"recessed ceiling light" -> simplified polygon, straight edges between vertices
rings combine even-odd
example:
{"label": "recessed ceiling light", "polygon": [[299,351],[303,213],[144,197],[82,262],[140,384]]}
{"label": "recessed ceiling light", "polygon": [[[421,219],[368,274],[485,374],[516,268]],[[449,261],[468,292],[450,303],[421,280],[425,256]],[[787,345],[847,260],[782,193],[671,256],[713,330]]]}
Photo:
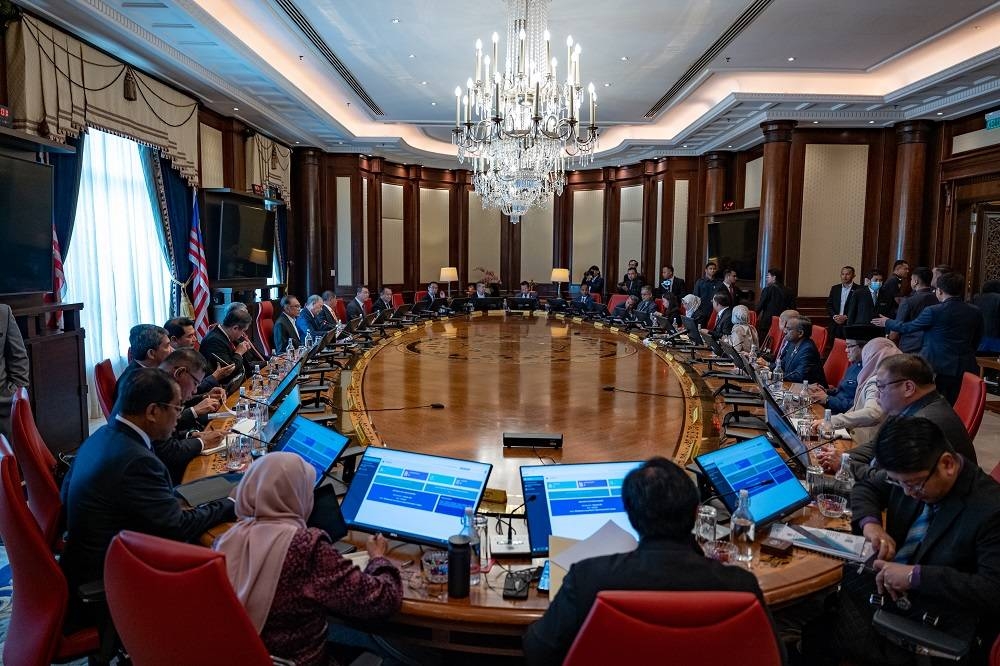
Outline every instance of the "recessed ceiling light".
{"label": "recessed ceiling light", "polygon": [[338,141],[338,145],[344,145],[344,142],[342,141]]}
{"label": "recessed ceiling light", "polygon": [[611,87],[612,83],[608,82],[606,82],[602,85],[606,88]]}
{"label": "recessed ceiling light", "polygon": [[415,58],[415,54],[411,53],[408,56],[408,58],[412,59]]}
{"label": "recessed ceiling light", "polygon": [[942,116],[945,114],[942,112],[937,112],[936,115],[938,116]]}
{"label": "recessed ceiling light", "polygon": [[819,121],[815,120],[811,122],[813,123],[811,124],[819,124]]}
{"label": "recessed ceiling light", "polygon": [[436,101],[432,101],[431,104],[431,106],[436,106],[437,104],[437,102]]}
{"label": "recessed ceiling light", "polygon": [[729,149],[733,148],[733,145],[729,144],[731,145],[728,145],[728,148],[731,148]]}
{"label": "recessed ceiling light", "polygon": [[392,24],[398,24],[400,21],[401,20],[397,17],[395,17],[391,19]]}
{"label": "recessed ceiling light", "polygon": [[239,108],[237,107],[233,107],[233,111],[239,111]]}
{"label": "recessed ceiling light", "polygon": [[627,62],[630,60],[628,56],[621,56],[621,58],[620,58],[622,62]]}
{"label": "recessed ceiling light", "polygon": [[427,81],[421,81],[421,85],[427,85]]}
{"label": "recessed ceiling light", "polygon": [[683,143],[682,148],[687,148],[689,147],[688,144],[684,144]]}
{"label": "recessed ceiling light", "polygon": [[793,62],[797,59],[793,56],[791,56],[787,58],[788,63],[789,62]]}
{"label": "recessed ceiling light", "polygon": [[870,120],[869,119],[868,124],[875,124],[875,121],[874,120]]}

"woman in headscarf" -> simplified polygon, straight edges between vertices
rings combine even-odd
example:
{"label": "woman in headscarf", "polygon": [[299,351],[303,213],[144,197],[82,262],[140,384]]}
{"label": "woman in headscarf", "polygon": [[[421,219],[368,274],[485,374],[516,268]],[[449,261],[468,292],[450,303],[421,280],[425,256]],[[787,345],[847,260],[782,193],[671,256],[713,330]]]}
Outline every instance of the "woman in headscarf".
{"label": "woman in headscarf", "polygon": [[681,303],[684,308],[684,314],[689,317],[693,317],[693,315],[700,307],[701,303],[701,299],[697,296],[693,294],[688,294],[681,299]]}
{"label": "woman in headscarf", "polygon": [[735,351],[749,357],[752,348],[759,348],[757,331],[754,327],[750,325],[749,310],[745,305],[738,305],[732,309],[732,316],[733,328],[730,334],[730,341]]}
{"label": "woman in headscarf", "polygon": [[366,545],[370,559],[364,571],[340,555],[324,531],[305,526],[313,507],[314,469],[296,454],[277,452],[266,455],[251,465],[238,486],[236,496],[237,523],[215,542],[214,549],[225,554],[228,574],[236,592],[271,655],[293,660],[298,666],[317,666],[335,663],[327,648],[328,614],[349,618],[370,619],[387,617],[401,608],[402,588],[399,570],[385,557],[387,541],[379,535],[370,538]]}
{"label": "woman in headscarf", "polygon": [[[858,378],[858,385],[852,410],[831,416],[834,428],[849,428],[855,443],[864,443],[873,439],[886,416],[878,402],[878,390],[876,386],[876,371],[882,360],[901,353],[896,345],[889,338],[878,337],[867,342],[862,350],[862,366]],[[840,455],[834,451],[821,449],[816,452],[818,461],[827,472],[834,472],[839,469]],[[817,428],[822,421],[817,419],[813,425]]]}

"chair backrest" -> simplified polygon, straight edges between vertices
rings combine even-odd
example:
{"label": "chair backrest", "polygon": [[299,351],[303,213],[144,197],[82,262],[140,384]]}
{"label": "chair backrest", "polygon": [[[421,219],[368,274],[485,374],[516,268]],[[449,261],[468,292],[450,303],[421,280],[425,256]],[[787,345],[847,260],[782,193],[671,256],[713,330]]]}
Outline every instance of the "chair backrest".
{"label": "chair backrest", "polygon": [[828,329],[820,326],[814,325],[811,331],[811,336],[816,346],[821,358],[825,358],[824,353],[828,342],[829,334]]}
{"label": "chair backrest", "polygon": [[273,344],[274,312],[275,311],[273,302],[268,300],[259,302],[256,317],[256,338],[253,342],[258,351],[262,354],[265,359],[270,358]]}
{"label": "chair backrest", "polygon": [[95,365],[94,374],[97,395],[99,404],[106,419],[110,418],[110,415],[114,405],[114,398],[116,382],[115,374],[109,359],[105,359]]}
{"label": "chair backrest", "polygon": [[372,302],[371,298],[367,298],[362,304],[363,310],[365,314],[370,314],[372,310]]}
{"label": "chair backrest", "polygon": [[414,299],[414,304],[418,303],[425,298],[428,292],[425,290],[420,290],[415,292]]}
{"label": "chair backrest", "polygon": [[567,666],[587,666],[622,662],[622,645],[628,645],[628,662],[633,663],[664,663],[664,656],[668,654],[670,663],[727,666],[733,662],[733,654],[740,654],[740,664],[747,666],[770,666],[781,662],[780,653],[772,627],[762,606],[753,593],[709,591],[688,592],[648,591],[604,591],[599,594],[562,665]]}
{"label": "chair backrest", "polygon": [[[209,549],[124,530],[112,540],[105,560],[104,581],[108,604],[114,625],[135,666],[173,666],[177,664],[202,664],[225,663],[270,666],[271,660],[264,645],[237,597],[227,576],[224,556]],[[208,625],[215,637],[225,640],[183,640],[183,637],[204,636]]]}
{"label": "chair backrest", "polygon": [[1000,637],[999,635],[992,647],[990,655],[989,666],[1000,666]]}
{"label": "chair backrest", "polygon": [[392,296],[392,302],[393,308],[398,308],[404,304],[403,294],[394,292]]}
{"label": "chair backrest", "polygon": [[849,366],[849,362],[846,353],[846,340],[839,338],[834,338],[831,350],[824,364],[824,372],[828,386],[835,387],[841,382]]}
{"label": "chair backrest", "polygon": [[344,300],[338,297],[335,301],[334,308],[337,317],[339,321],[346,323],[347,320],[346,307]]}
{"label": "chair backrest", "polygon": [[762,345],[769,353],[774,354],[780,346],[782,338],[783,337],[780,330],[780,320],[778,316],[773,316],[770,325],[767,337]]}
{"label": "chair backrest", "polygon": [[16,461],[5,438],[0,434],[0,535],[6,548],[12,575],[12,585],[17,591],[8,629],[8,637],[17,636],[16,640],[6,640],[3,650],[3,664],[49,665],[55,656],[62,632],[68,601],[68,588],[63,574],[24,498]]}
{"label": "chair backrest", "polygon": [[591,292],[591,295],[595,303],[602,304],[602,297],[600,293]]}
{"label": "chair backrest", "polygon": [[709,317],[706,328],[709,330],[713,330],[717,322],[717,312],[713,309]]}
{"label": "chair backrest", "polygon": [[986,392],[986,386],[984,380],[974,373],[966,372],[963,375],[961,389],[954,405],[954,410],[962,420],[968,432],[970,439],[974,440],[981,424],[985,408]]}
{"label": "chair backrest", "polygon": [[613,314],[616,307],[626,302],[629,296],[622,294],[614,294],[609,297],[609,300],[607,306],[609,312]]}
{"label": "chair backrest", "polygon": [[13,397],[11,428],[12,437],[11,442],[15,456],[20,466],[27,493],[28,506],[51,549],[55,550],[61,539],[61,526],[62,504],[54,474],[56,463],[37,429],[32,413],[26,389],[20,388]]}
{"label": "chair backrest", "polygon": [[658,298],[655,300],[658,312],[662,314],[666,313],[666,306],[664,298]]}
{"label": "chair backrest", "polygon": [[749,309],[749,326],[756,328],[758,317],[756,310]]}

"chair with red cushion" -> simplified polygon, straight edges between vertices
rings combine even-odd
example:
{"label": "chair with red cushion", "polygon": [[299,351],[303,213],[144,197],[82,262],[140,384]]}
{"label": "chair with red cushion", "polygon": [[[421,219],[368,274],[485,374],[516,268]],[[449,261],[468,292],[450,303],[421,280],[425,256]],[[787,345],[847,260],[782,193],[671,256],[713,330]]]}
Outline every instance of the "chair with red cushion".
{"label": "chair with red cushion", "polygon": [[337,317],[339,321],[343,322],[347,322],[346,306],[343,300],[339,297],[335,299],[334,309]]}
{"label": "chair with red cushion", "polygon": [[756,328],[758,318],[757,317],[757,312],[751,309],[749,312],[749,316],[748,320],[750,326]]}
{"label": "chair with red cushion", "polygon": [[420,290],[415,292],[414,299],[414,304],[418,303],[424,299],[425,299],[428,292],[425,290]]}
{"label": "chair with red cushion", "polygon": [[259,302],[256,316],[255,329],[256,333],[255,338],[252,342],[265,359],[270,358],[273,344],[273,329],[275,321],[274,317],[275,307],[272,301],[267,300]]}
{"label": "chair with red cushion", "polygon": [[392,298],[392,302],[393,308],[398,308],[404,304],[403,294],[399,293],[393,293]]}
{"label": "chair with red cushion", "polygon": [[362,305],[363,311],[366,315],[371,313],[372,309],[372,302],[371,298],[367,298]]}
{"label": "chair with red cushion", "polygon": [[829,335],[828,329],[820,326],[814,325],[811,331],[811,337],[816,346],[821,358],[826,358],[825,354],[826,346],[828,341]]}
{"label": "chair with red cushion", "polygon": [[6,547],[12,576],[12,585],[16,592],[3,651],[3,663],[25,666],[42,666],[57,662],[61,663],[96,653],[101,645],[96,627],[83,628],[65,636],[63,630],[69,598],[69,593],[65,578],[46,540],[25,501],[15,459],[5,438],[0,434],[0,537]]}
{"label": "chair with red cushion", "polygon": [[836,387],[840,383],[850,364],[846,352],[846,340],[839,338],[834,338],[832,349],[826,359],[824,366],[824,371],[828,387]]}
{"label": "chair with red cushion", "polygon": [[109,359],[105,359],[94,366],[94,374],[97,396],[100,407],[106,419],[109,418],[114,405],[113,398],[117,379]]}
{"label": "chair with red cushion", "polygon": [[661,314],[664,314],[666,311],[666,307],[665,300],[661,298],[657,298],[655,301],[657,307],[657,311]]}
{"label": "chair with red cushion", "polygon": [[[124,646],[135,666],[173,666],[179,664],[231,664],[271,666],[272,660],[227,577],[225,559],[222,554],[206,548],[130,531],[122,531],[112,541],[105,560],[104,583],[109,607],[114,624]],[[205,640],[190,640],[201,636]]]}
{"label": "chair with red cushion", "polygon": [[609,300],[607,306],[608,312],[613,314],[616,307],[623,304],[628,300],[628,296],[623,294],[614,294],[609,297]]}
{"label": "chair with red cushion", "polygon": [[1000,637],[998,637],[994,643],[990,654],[990,658],[989,662],[990,666],[1000,666]]}
{"label": "chair with red cushion", "polygon": [[974,373],[964,372],[962,382],[961,389],[954,405],[954,410],[962,420],[968,432],[970,439],[974,440],[981,424],[985,408],[986,392],[986,386],[984,380]]}
{"label": "chair with red cushion", "polygon": [[693,592],[649,591],[602,591],[598,595],[562,666],[586,666],[621,663],[623,646],[627,646],[628,663],[664,663],[667,654],[670,663],[706,666],[728,666],[733,663],[733,655],[738,654],[740,666],[770,666],[781,663],[780,651],[767,614],[755,595],[745,592],[699,591]]}
{"label": "chair with red cushion", "polygon": [[602,297],[600,293],[591,293],[591,295],[595,303],[602,304]]}
{"label": "chair with red cushion", "polygon": [[28,506],[51,549],[59,552],[62,546],[61,525],[62,504],[55,476],[56,462],[37,429],[32,413],[26,388],[20,388],[13,396],[11,425],[12,443],[15,456],[20,466],[27,493]]}
{"label": "chair with red cushion", "polygon": [[766,338],[762,345],[769,353],[774,354],[780,347],[783,335],[780,330],[780,321],[779,317],[775,316],[771,320],[770,327]]}
{"label": "chair with red cushion", "polygon": [[714,308],[708,320],[707,327],[706,325],[707,330],[713,330],[717,321],[717,313]]}

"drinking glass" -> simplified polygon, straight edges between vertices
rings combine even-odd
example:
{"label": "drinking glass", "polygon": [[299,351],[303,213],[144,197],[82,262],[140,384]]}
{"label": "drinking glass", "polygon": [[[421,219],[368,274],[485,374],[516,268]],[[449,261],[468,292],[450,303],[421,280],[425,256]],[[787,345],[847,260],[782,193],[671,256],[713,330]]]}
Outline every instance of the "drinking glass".
{"label": "drinking glass", "polygon": [[822,491],[825,484],[825,480],[824,471],[822,467],[818,465],[809,465],[806,471],[807,485],[810,495],[814,498]]}
{"label": "drinking glass", "polygon": [[716,540],[717,515],[717,511],[715,507],[705,505],[698,508],[694,530],[696,541],[704,550],[706,544]]}
{"label": "drinking glass", "polygon": [[482,515],[476,514],[474,518],[474,526],[480,541],[480,570],[485,572],[490,566],[491,551],[490,550],[490,535],[488,527],[488,518]]}
{"label": "drinking glass", "polygon": [[247,465],[249,452],[246,446],[246,441],[249,439],[237,434],[229,434],[226,439],[227,449],[227,469],[234,472],[242,470]]}

